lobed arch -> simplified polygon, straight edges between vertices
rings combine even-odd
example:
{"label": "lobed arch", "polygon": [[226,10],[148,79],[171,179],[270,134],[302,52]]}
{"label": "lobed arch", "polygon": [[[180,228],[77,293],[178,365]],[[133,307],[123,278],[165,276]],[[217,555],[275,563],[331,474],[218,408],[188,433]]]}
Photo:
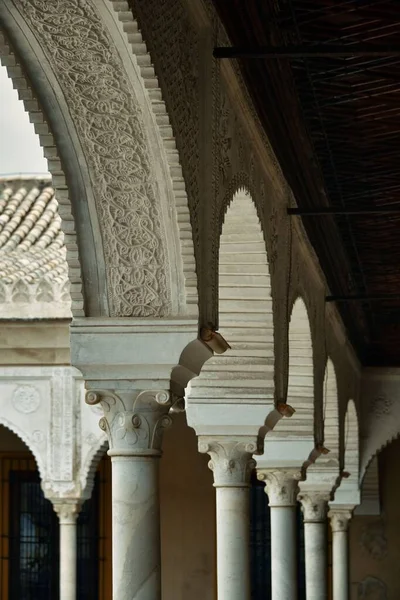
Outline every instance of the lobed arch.
{"label": "lobed arch", "polygon": [[151,61],[136,22],[127,3],[104,0],[95,3],[66,0],[62,4],[44,6],[39,0],[8,0],[0,6],[0,21],[23,60],[28,77],[33,83],[51,129],[43,134],[43,145],[56,145],[60,155],[57,166],[48,165],[51,173],[62,164],[65,170],[65,177],[56,188],[57,194],[68,180],[76,222],[85,292],[85,316],[165,317],[180,316],[198,318],[197,284],[191,228],[185,187],[173,133]]}
{"label": "lobed arch", "polygon": [[0,425],[6,428],[18,437],[28,448],[32,454],[37,466],[42,483],[46,480],[46,475],[45,462],[39,450],[27,434],[26,434],[13,422],[7,419],[3,415],[0,418]]}
{"label": "lobed arch", "polygon": [[97,468],[102,458],[109,448],[108,442],[103,433],[102,433],[93,445],[87,455],[82,457],[82,463],[80,475],[81,494],[83,499],[87,499],[90,498],[93,490],[94,482]]}
{"label": "lobed arch", "polygon": [[[206,362],[199,376],[190,383],[189,401],[200,401],[206,398],[233,404],[248,403],[270,403],[274,401],[274,341],[273,308],[268,257],[263,233],[254,202],[249,192],[242,187],[234,195],[227,209],[220,238],[219,261],[219,331],[231,347],[222,355],[216,354]],[[264,428],[264,422],[259,422],[260,429]]]}

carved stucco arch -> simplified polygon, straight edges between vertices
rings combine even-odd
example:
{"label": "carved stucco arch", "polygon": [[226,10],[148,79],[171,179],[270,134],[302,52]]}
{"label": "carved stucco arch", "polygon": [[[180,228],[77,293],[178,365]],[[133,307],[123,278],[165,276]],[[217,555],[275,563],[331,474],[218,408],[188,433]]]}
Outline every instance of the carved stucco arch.
{"label": "carved stucco arch", "polygon": [[[215,355],[206,362],[199,377],[191,381],[190,398],[194,400],[208,397],[221,398],[228,402],[240,403],[240,400],[270,403],[274,398],[274,331],[271,286],[268,259],[263,232],[254,202],[248,191],[242,188],[236,192],[227,210],[220,239],[219,264],[219,330],[231,347],[222,355]],[[260,430],[265,425],[260,422]]]}
{"label": "carved stucco arch", "polygon": [[13,422],[3,416],[0,416],[0,425],[5,427],[19,438],[28,448],[32,454],[38,468],[39,474],[42,482],[44,481],[46,472],[45,465],[46,459],[42,456],[40,451],[29,436],[19,428],[19,426]]}
{"label": "carved stucco arch", "polygon": [[86,293],[86,314],[92,316],[197,316],[197,283],[192,239],[186,193],[175,142],[162,97],[146,47],[126,2],[64,0],[57,3],[44,3],[40,0],[6,0],[0,7],[0,20],[21,56],[29,76],[34,83],[57,143],[70,187],[78,231]]}

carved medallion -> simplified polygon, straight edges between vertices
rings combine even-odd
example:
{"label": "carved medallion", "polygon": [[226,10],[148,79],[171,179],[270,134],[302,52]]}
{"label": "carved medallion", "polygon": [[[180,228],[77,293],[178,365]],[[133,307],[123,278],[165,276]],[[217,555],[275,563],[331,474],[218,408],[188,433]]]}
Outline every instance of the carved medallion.
{"label": "carved medallion", "polygon": [[12,399],[12,403],[15,409],[19,412],[27,414],[34,412],[39,408],[40,404],[40,395],[37,389],[31,386],[19,386],[14,392]]}
{"label": "carved medallion", "polygon": [[370,555],[374,560],[382,560],[387,555],[387,541],[384,524],[382,520],[378,520],[371,523],[365,527],[362,533],[360,542],[362,546]]}
{"label": "carved medallion", "polygon": [[45,435],[43,431],[39,430],[35,430],[32,434],[31,438],[34,443],[39,445],[44,443],[45,439]]}
{"label": "carved medallion", "polygon": [[387,585],[378,578],[367,576],[358,586],[358,600],[388,600],[387,589]]}

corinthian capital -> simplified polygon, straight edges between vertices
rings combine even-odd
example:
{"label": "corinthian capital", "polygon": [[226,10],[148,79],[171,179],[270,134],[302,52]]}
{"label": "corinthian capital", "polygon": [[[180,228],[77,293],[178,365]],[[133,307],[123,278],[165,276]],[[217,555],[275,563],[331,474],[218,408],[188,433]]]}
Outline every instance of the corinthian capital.
{"label": "corinthian capital", "polygon": [[345,508],[337,508],[331,507],[328,516],[331,524],[331,528],[333,532],[345,532],[348,530],[349,522],[352,517],[352,510]]}
{"label": "corinthian capital", "polygon": [[298,486],[298,482],[301,477],[301,471],[298,469],[264,469],[260,470],[257,470],[257,476],[259,480],[264,481],[266,485],[265,490],[268,496],[270,506],[295,506],[297,502]]}
{"label": "corinthian capital", "polygon": [[256,443],[246,439],[233,439],[226,436],[211,438],[200,436],[199,441],[199,451],[210,455],[211,459],[208,465],[214,474],[214,483],[215,487],[241,487],[249,485],[251,472],[255,466],[255,462],[252,458],[252,453],[256,451],[257,447]]}
{"label": "corinthian capital", "polygon": [[81,506],[80,502],[72,501],[64,500],[58,500],[53,502],[53,507],[59,518],[60,525],[73,525],[76,523],[80,510]]}
{"label": "corinthian capital", "polygon": [[156,455],[161,453],[161,448],[163,433],[173,420],[168,414],[171,406],[170,393],[164,390],[149,390],[147,391],[134,391],[130,392],[124,391],[113,392],[107,391],[91,391],[86,394],[86,402],[91,405],[100,403],[105,415],[100,419],[99,426],[107,434],[110,448],[109,456],[150,455]]}
{"label": "corinthian capital", "polygon": [[330,493],[318,490],[311,490],[309,491],[300,493],[299,497],[302,507],[304,518],[304,522],[324,522],[327,516],[328,502],[330,499]]}

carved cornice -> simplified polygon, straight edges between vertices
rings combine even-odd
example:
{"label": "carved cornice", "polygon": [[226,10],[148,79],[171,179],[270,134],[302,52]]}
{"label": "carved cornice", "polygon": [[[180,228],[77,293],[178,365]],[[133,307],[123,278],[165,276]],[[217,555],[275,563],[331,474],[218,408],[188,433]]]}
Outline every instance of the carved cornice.
{"label": "carved cornice", "polygon": [[171,406],[170,392],[163,390],[150,390],[129,392],[119,391],[100,390],[86,392],[86,403],[90,405],[101,404],[104,414],[99,423],[100,428],[107,434],[110,449],[109,456],[161,455],[163,431],[171,425],[172,420],[168,413]]}
{"label": "carved cornice", "polygon": [[265,491],[268,496],[269,502],[269,506],[273,507],[284,506],[296,506],[298,490],[298,482],[301,477],[301,471],[297,469],[287,469],[271,470],[258,470],[257,475],[258,479],[265,482]]}
{"label": "carved cornice", "polygon": [[332,532],[345,532],[348,530],[349,522],[352,517],[352,511],[348,508],[331,508],[329,511],[328,516],[330,520]]}
{"label": "carved cornice", "polygon": [[214,474],[214,487],[244,487],[249,486],[251,473],[256,464],[251,455],[256,451],[257,447],[256,443],[247,439],[243,440],[234,439],[227,437],[209,438],[199,437],[199,451],[210,455],[211,459],[208,465]]}
{"label": "carved cornice", "polygon": [[305,492],[299,494],[298,498],[301,503],[305,523],[310,522],[323,522],[326,520],[328,508],[328,502],[330,499],[330,492],[316,490],[314,491]]}

